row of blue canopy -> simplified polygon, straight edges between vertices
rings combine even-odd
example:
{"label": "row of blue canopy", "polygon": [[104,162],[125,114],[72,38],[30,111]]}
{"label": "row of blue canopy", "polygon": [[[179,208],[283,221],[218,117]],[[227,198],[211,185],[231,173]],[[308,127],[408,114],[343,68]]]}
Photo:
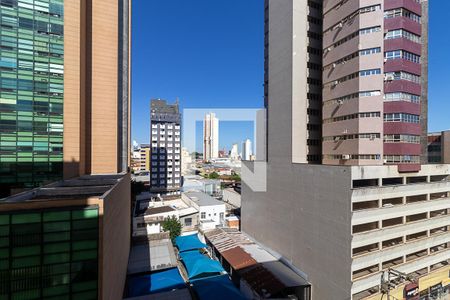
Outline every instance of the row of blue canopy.
{"label": "row of blue canopy", "polygon": [[181,289],[186,287],[185,283],[177,268],[170,269],[155,273],[129,278],[128,287],[128,297],[136,297],[151,294],[174,290],[175,289]]}
{"label": "row of blue canopy", "polygon": [[179,251],[179,255],[186,269],[188,276],[193,288],[200,300],[225,300],[232,299],[241,300],[245,299],[240,292],[231,281],[220,263],[207,257],[199,252],[200,249],[206,248],[206,244],[202,243],[198,238],[197,234],[190,235],[176,237],[175,243]]}
{"label": "row of blue canopy", "polygon": [[181,253],[185,251],[196,250],[204,248],[208,247],[207,246],[207,245],[200,241],[197,234],[190,234],[192,235],[179,236],[175,238],[175,244],[179,251]]}

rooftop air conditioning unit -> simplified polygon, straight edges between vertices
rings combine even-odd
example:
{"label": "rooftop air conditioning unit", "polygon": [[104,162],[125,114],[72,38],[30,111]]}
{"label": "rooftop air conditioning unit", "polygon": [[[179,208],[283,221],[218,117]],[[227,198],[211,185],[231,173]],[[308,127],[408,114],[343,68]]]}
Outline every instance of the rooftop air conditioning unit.
{"label": "rooftop air conditioning unit", "polygon": [[339,136],[335,136],[334,139],[335,143],[336,142],[340,140],[340,137]]}
{"label": "rooftop air conditioning unit", "polygon": [[333,86],[334,86],[338,85],[339,82],[337,80],[333,82],[332,85]]}
{"label": "rooftop air conditioning unit", "polygon": [[342,155],[342,159],[344,160],[348,160],[352,157],[350,155],[346,154],[344,155]]}
{"label": "rooftop air conditioning unit", "polygon": [[345,102],[343,100],[337,100],[338,105],[341,105]]}
{"label": "rooftop air conditioning unit", "polygon": [[334,68],[338,65],[336,63],[333,63],[332,67]]}

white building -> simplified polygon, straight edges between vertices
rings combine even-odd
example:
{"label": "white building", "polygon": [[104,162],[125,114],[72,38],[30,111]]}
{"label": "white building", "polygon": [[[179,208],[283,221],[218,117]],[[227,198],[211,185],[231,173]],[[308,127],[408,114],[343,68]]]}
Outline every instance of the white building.
{"label": "white building", "polygon": [[180,199],[165,201],[159,201],[153,202],[148,199],[137,200],[135,208],[133,220],[133,236],[145,236],[149,234],[159,233],[163,231],[162,224],[166,218],[175,216],[183,226],[182,231],[191,231],[197,228],[199,220],[199,214],[197,209],[187,204]]}
{"label": "white building", "polygon": [[246,139],[242,144],[242,160],[247,160],[245,161],[251,160],[252,152],[252,144],[250,140],[251,139]]}
{"label": "white building", "polygon": [[190,173],[193,164],[193,160],[191,155],[187,149],[183,147],[181,150],[181,172],[183,176],[184,176]]}
{"label": "white building", "polygon": [[206,115],[204,120],[203,127],[203,157],[206,162],[214,158],[219,158],[219,121],[216,117],[214,112]]}
{"label": "white building", "polygon": [[199,217],[200,223],[199,228],[204,230],[209,229],[215,228],[218,226],[223,226],[225,222],[225,214],[226,210],[225,203],[214,198],[204,193],[200,192],[187,192],[182,194],[182,200],[188,205],[198,210],[200,218]]}
{"label": "white building", "polygon": [[233,144],[230,152],[230,159],[233,160],[237,160],[239,159],[238,144]]}

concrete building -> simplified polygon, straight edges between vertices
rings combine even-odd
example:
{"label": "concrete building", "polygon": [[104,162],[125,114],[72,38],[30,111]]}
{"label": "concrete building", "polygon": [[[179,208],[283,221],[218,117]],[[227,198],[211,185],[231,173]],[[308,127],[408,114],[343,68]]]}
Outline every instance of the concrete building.
{"label": "concrete building", "polygon": [[[1,80],[0,114],[3,120],[9,120],[7,128],[1,120],[0,147],[0,197],[23,190],[27,190],[0,201],[1,277],[0,298],[110,299],[122,299],[130,244],[130,176],[127,172],[130,164],[130,103],[129,86],[130,64],[130,0],[115,1],[97,0],[87,1],[20,1],[0,1],[0,12],[2,21]],[[28,190],[45,182],[48,183],[40,188]]]}
{"label": "concrete building", "polygon": [[443,163],[447,164],[450,163],[450,130],[445,131],[434,133],[428,133],[428,147],[427,149],[428,153],[428,163]]}
{"label": "concrete building", "polygon": [[0,112],[2,116],[0,138],[0,165],[0,198],[56,180],[90,174],[125,172],[129,164],[129,67],[130,63],[129,48],[129,1],[91,0],[84,4],[79,1],[42,0],[30,5],[28,1],[2,1],[0,13],[4,25],[1,36],[6,38],[2,43]]}
{"label": "concrete building", "polygon": [[[69,298],[92,299],[121,299],[125,284],[130,244],[130,174],[114,174],[112,175],[92,175],[58,182],[6,198],[0,205],[0,235],[3,242],[0,247],[2,268],[2,276],[0,280],[2,287],[0,295],[5,298],[24,297],[38,299],[52,296],[58,299]],[[22,274],[19,278],[13,274]]]}
{"label": "concrete building", "polygon": [[[280,259],[312,284],[311,299],[381,299],[381,277],[383,271],[392,268],[414,277],[422,297],[438,286],[446,287],[450,282],[449,219],[450,165],[433,165],[419,164],[427,154],[424,146],[427,96],[426,77],[427,59],[426,46],[428,1],[397,1],[287,1],[267,0],[266,5],[266,81],[267,135],[266,186],[264,191],[254,191],[252,183],[263,179],[258,175],[258,162],[246,162],[247,169],[243,167],[241,221],[242,230],[264,246],[280,255]],[[313,126],[307,127],[309,95],[308,83],[316,82],[309,78],[313,48],[308,47],[312,38],[323,44],[323,165],[312,165],[309,136]],[[403,299],[406,282],[397,280],[390,295]],[[313,29],[323,24],[322,37]],[[316,60],[322,61],[319,50]]]}
{"label": "concrete building", "polygon": [[411,0],[400,2],[379,0],[366,3],[339,3],[339,1],[324,1],[323,10],[323,163],[341,165],[361,165],[404,164],[406,169],[419,168],[420,163],[426,163],[426,150],[427,98],[427,46],[428,15],[427,2]]}
{"label": "concrete building", "polygon": [[216,118],[215,113],[210,113],[205,115],[205,118],[203,124],[203,158],[205,161],[209,161],[212,159],[219,157],[219,120]]}
{"label": "concrete building", "polygon": [[225,203],[214,198],[202,192],[195,192],[191,191],[182,193],[182,200],[191,207],[193,207],[199,211],[200,216],[200,220],[199,229],[202,230],[213,229],[219,226],[223,226],[225,222],[225,214],[226,210]]}
{"label": "concrete building", "polygon": [[251,159],[252,153],[252,144],[250,140],[251,139],[246,139],[246,140],[242,142],[242,152],[241,159],[247,161]]}
{"label": "concrete building", "polygon": [[181,170],[182,176],[184,176],[193,173],[193,169],[192,171],[193,166],[195,166],[193,158],[193,155],[189,153],[188,149],[183,147],[181,151]]}
{"label": "concrete building", "polygon": [[232,160],[237,160],[239,159],[238,144],[233,144],[231,149],[230,152],[229,158]]}
{"label": "concrete building", "polygon": [[181,116],[179,110],[178,101],[174,104],[167,104],[166,100],[155,99],[151,101],[151,114],[150,118],[151,136],[151,161],[150,165],[151,169],[150,188],[151,192],[165,196],[180,195],[181,179]]}
{"label": "concrete building", "polygon": [[131,166],[132,170],[136,173],[138,173],[141,171],[149,171],[150,169],[150,162],[151,154],[150,145],[148,144],[142,144],[136,149],[132,152],[132,161]]}
{"label": "concrete building", "polygon": [[150,234],[163,232],[162,224],[167,217],[175,217],[179,220],[183,227],[183,232],[189,232],[197,229],[199,224],[199,211],[185,202],[180,199],[165,201],[150,201],[147,199],[138,201],[135,207],[133,221],[133,236],[146,236]]}

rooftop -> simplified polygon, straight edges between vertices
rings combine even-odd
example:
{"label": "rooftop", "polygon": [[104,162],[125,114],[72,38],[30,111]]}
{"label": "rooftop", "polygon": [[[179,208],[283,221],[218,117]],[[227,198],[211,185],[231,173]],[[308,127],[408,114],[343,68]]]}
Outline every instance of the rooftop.
{"label": "rooftop", "polygon": [[205,237],[221,255],[233,268],[234,270],[239,271],[243,279],[259,294],[263,297],[270,295],[274,296],[288,287],[306,286],[310,284],[307,281],[278,259],[243,233],[235,229],[227,228],[219,228],[205,232]]}
{"label": "rooftop", "polygon": [[175,209],[169,206],[161,206],[159,207],[152,207],[148,208],[145,212],[145,215],[150,215],[162,213],[171,212],[175,210]]}
{"label": "rooftop", "polygon": [[224,202],[218,200],[212,197],[205,193],[201,192],[193,191],[189,191],[191,192],[186,192],[183,194],[198,205],[203,206],[223,205],[224,205]]}
{"label": "rooftop", "polygon": [[12,203],[38,201],[70,199],[85,199],[91,197],[103,198],[113,186],[119,182],[123,178],[125,174],[120,174],[92,175],[87,175],[76,178],[57,182],[41,187],[2,199],[0,203]]}
{"label": "rooftop", "polygon": [[129,258],[128,269],[128,274],[144,273],[176,267],[177,265],[177,261],[173,247],[168,232],[163,232],[165,233],[152,234],[146,237],[134,239]]}

